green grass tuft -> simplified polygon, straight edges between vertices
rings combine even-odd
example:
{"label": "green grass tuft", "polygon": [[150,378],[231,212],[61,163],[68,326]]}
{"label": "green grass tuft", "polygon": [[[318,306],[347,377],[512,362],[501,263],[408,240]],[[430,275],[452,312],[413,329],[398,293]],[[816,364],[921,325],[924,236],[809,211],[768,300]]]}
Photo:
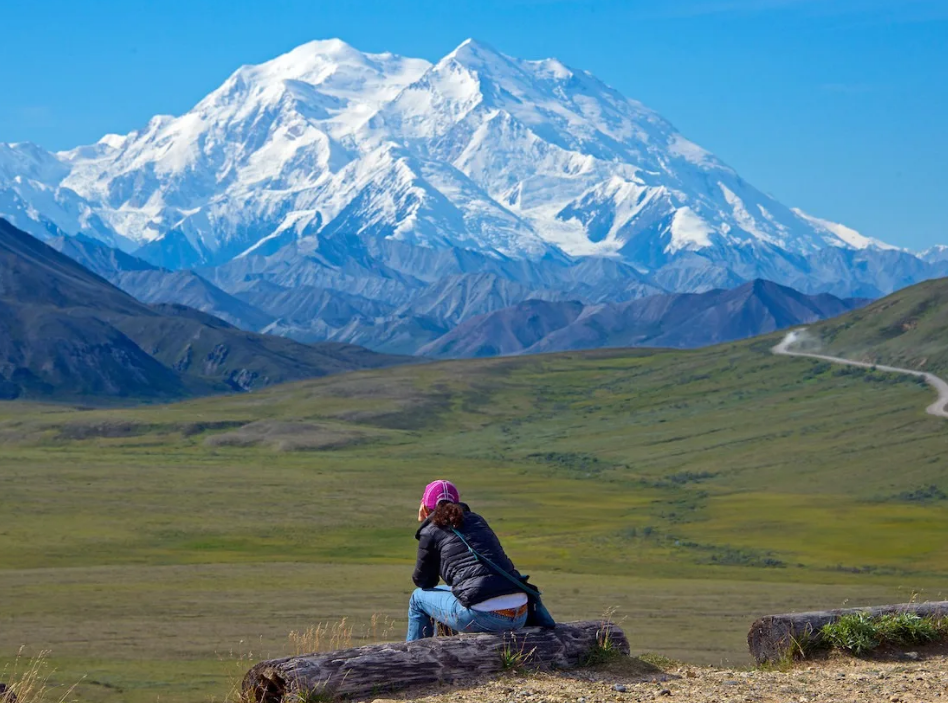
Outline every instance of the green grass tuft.
{"label": "green grass tuft", "polygon": [[600,627],[597,633],[595,644],[583,661],[584,666],[592,667],[603,666],[627,657],[626,653],[621,650],[613,638],[612,628],[614,624],[615,607],[611,607],[605,611],[602,617]]}
{"label": "green grass tuft", "polygon": [[874,617],[866,613],[856,613],[844,615],[837,620],[824,626],[821,631],[822,639],[834,648],[859,656],[866,654],[884,644],[896,646],[909,646],[927,644],[945,638],[948,633],[948,629],[945,625],[945,619],[923,618],[913,613],[905,612]]}
{"label": "green grass tuft", "polygon": [[518,672],[523,670],[529,662],[535,652],[535,648],[528,651],[525,649],[526,645],[526,639],[517,647],[516,637],[506,638],[501,653],[502,670],[507,671]]}
{"label": "green grass tuft", "polygon": [[878,647],[882,642],[877,621],[865,613],[856,613],[842,616],[837,620],[824,626],[821,631],[822,637],[834,648],[851,653],[858,656],[868,653]]}
{"label": "green grass tuft", "polygon": [[897,614],[890,614],[881,617],[878,622],[879,635],[882,641],[898,645],[910,645],[930,643],[938,639],[940,635],[937,623],[934,619],[921,617],[916,614],[906,612]]}

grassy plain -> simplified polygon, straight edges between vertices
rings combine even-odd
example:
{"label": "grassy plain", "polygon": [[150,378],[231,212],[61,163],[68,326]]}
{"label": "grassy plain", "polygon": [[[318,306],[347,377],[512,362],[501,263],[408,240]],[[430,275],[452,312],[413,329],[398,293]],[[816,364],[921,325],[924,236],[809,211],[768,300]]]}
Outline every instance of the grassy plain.
{"label": "grassy plain", "polygon": [[129,409],[85,410],[17,403],[0,405],[0,670],[21,645],[51,649],[58,681],[88,676],[78,691],[88,701],[193,701],[224,697],[228,679],[248,667],[239,657],[285,654],[288,631],[347,616],[364,636],[372,613],[398,619],[399,638],[414,553],[414,514],[422,485],[440,475],[457,481],[465,498],[491,521],[518,565],[545,588],[552,611],[562,619],[592,617],[616,605],[635,648],[702,662],[747,662],[744,636],[753,617],[771,612],[908,599],[913,591],[940,597],[948,567],[948,524],[944,521],[948,425],[923,413],[932,392],[908,378],[842,370],[818,362],[769,355],[777,337],[689,352],[619,350],[433,364],[331,377],[248,394]]}

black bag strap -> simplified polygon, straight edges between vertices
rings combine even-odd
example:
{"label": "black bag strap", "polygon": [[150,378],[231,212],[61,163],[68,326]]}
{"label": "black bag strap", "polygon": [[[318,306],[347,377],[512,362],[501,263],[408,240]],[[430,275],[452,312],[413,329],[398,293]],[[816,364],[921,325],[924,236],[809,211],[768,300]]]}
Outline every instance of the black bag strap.
{"label": "black bag strap", "polygon": [[542,596],[539,591],[528,586],[518,579],[483,555],[477,552],[469,543],[460,531],[452,526],[452,530],[467,548],[476,560],[484,562],[498,574],[504,577],[526,593],[536,598]]}

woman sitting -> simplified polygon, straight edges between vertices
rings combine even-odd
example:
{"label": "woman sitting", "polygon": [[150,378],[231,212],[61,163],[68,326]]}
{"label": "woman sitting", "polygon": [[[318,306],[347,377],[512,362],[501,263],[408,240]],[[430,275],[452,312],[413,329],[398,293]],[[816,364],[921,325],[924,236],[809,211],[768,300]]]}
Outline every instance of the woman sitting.
{"label": "woman sitting", "polygon": [[[497,537],[484,519],[461,502],[457,488],[449,481],[440,480],[430,483],[425,489],[418,516],[421,525],[416,534],[419,545],[413,580],[417,588],[410,598],[407,642],[434,636],[436,621],[458,632],[506,632],[524,627],[527,617],[527,594],[473,555],[464,540],[478,553],[519,580],[520,576],[505,553]],[[448,585],[438,587],[439,577]]]}

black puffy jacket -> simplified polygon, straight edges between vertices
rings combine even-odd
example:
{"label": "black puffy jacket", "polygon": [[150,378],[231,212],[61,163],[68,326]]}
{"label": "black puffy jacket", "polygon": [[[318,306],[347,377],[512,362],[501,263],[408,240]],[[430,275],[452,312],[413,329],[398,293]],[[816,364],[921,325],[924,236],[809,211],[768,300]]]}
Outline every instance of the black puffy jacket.
{"label": "black puffy jacket", "polygon": [[[452,592],[466,608],[494,597],[523,592],[517,586],[474,557],[450,526],[439,527],[431,523],[430,519],[423,522],[415,535],[419,542],[417,561],[413,577],[414,584],[420,588],[434,588],[438,583],[440,577],[451,588]],[[503,550],[497,537],[484,519],[462,503],[465,512],[463,525],[459,530],[475,550],[517,578],[521,577]]]}

